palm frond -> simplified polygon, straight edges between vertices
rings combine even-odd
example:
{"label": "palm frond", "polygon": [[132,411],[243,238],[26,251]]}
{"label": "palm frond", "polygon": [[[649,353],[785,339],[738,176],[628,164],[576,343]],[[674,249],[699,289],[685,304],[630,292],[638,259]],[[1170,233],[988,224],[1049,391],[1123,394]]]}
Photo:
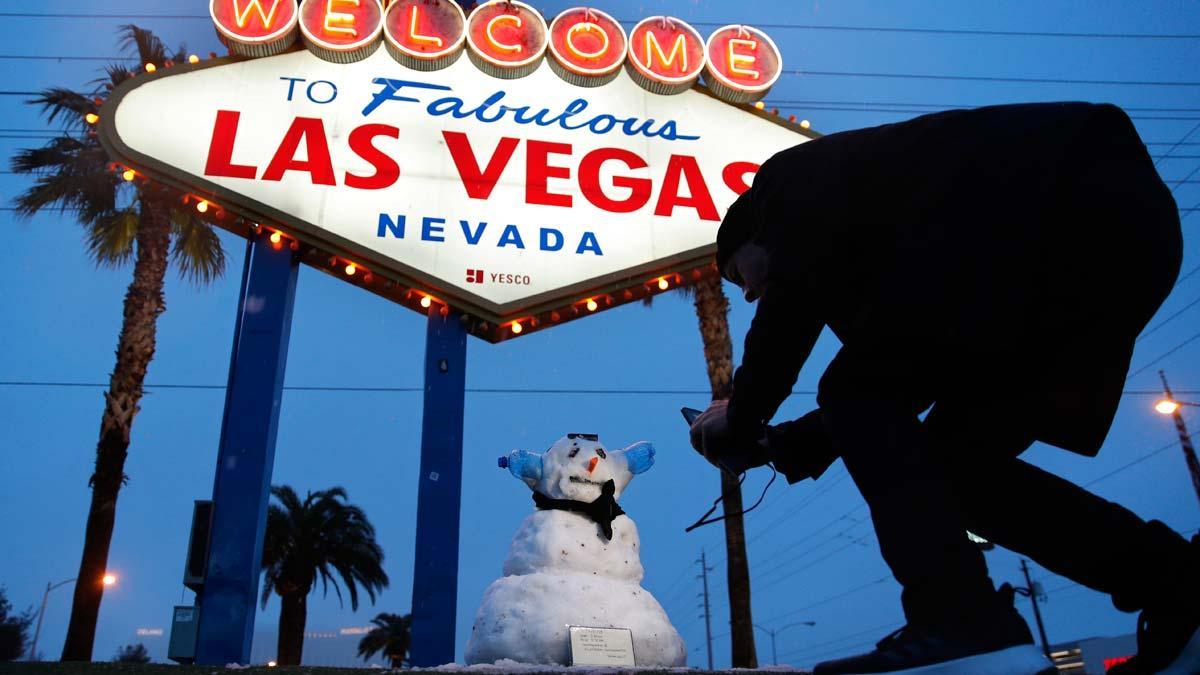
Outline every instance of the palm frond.
{"label": "palm frond", "polygon": [[99,215],[88,223],[87,244],[89,253],[98,264],[109,267],[118,267],[126,263],[133,257],[140,220],[139,212],[131,207]]}
{"label": "palm frond", "polygon": [[177,266],[181,277],[197,285],[205,285],[221,277],[225,267],[226,255],[220,240],[212,226],[198,218],[189,211],[178,209],[172,209],[171,216],[174,239],[172,254],[172,259]]}
{"label": "palm frond", "polygon": [[141,63],[153,63],[157,65],[163,65],[170,57],[165,43],[151,31],[132,24],[127,24],[120,27],[119,32],[120,36],[119,45],[122,50],[133,57],[137,57]]}

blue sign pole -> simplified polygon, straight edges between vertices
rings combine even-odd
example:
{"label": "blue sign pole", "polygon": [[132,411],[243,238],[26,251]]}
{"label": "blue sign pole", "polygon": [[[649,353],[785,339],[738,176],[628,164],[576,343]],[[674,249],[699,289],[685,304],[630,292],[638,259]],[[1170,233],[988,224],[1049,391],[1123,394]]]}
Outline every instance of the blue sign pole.
{"label": "blue sign pole", "polygon": [[248,664],[250,659],[263,544],[298,267],[292,251],[286,246],[276,250],[264,236],[251,237],[248,242],[230,367],[214,488],[211,539],[206,579],[197,599],[200,610],[195,663],[203,665]]}
{"label": "blue sign pole", "polygon": [[445,317],[435,305],[429,315],[425,361],[425,385],[412,603],[412,643],[410,659],[413,667],[432,667],[452,663],[455,659],[455,642],[465,383],[465,367],[467,334],[459,313],[451,311]]}

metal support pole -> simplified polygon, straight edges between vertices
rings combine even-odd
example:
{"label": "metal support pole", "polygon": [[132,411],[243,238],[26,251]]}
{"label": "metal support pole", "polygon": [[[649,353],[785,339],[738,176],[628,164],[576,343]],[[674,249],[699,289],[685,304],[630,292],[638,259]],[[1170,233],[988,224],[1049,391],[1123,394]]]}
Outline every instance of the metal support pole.
{"label": "metal support pole", "polygon": [[1021,568],[1024,575],[1032,606],[1043,647],[1043,651],[1047,658],[1050,658],[1050,649],[1039,605],[1036,588],[1031,579],[1026,560],[1021,559]]}
{"label": "metal support pole", "polygon": [[706,634],[707,654],[707,670],[713,671],[712,635],[711,630],[711,616],[708,584],[707,579],[707,575],[710,570],[707,566],[706,561],[706,553],[702,549],[702,555],[699,561],[702,569],[702,573],[701,578],[703,582],[703,604]]}
{"label": "metal support pole", "polygon": [[455,658],[457,588],[461,494],[466,352],[467,334],[459,313],[450,310],[443,316],[442,309],[434,304],[429,313],[425,362],[425,385],[413,584],[411,663],[414,667],[433,667],[453,663]]}
{"label": "metal support pole", "polygon": [[776,647],[776,631],[770,631],[771,642],[772,648],[772,661],[773,665],[778,665],[778,661]]}
{"label": "metal support pole", "polygon": [[289,247],[274,248],[265,237],[252,237],[248,240],[226,395],[213,494],[211,541],[205,581],[197,599],[200,609],[195,663],[202,665],[249,664],[268,504],[298,269],[298,263]]}
{"label": "metal support pole", "polygon": [[[1182,415],[1182,407],[1177,407],[1172,414],[1180,439],[1181,445],[1197,497],[1200,500],[1200,462],[1197,458],[1196,451]],[[1168,383],[1164,371],[1160,371],[1160,376],[1162,380],[1165,395],[1168,400],[1175,400]]]}

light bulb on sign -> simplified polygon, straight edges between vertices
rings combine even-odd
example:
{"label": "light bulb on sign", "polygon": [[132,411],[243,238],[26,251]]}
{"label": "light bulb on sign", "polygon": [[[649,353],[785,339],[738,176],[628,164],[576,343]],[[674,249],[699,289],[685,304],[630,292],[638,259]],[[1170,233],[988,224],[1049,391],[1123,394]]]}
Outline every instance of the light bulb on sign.
{"label": "light bulb on sign", "polygon": [[299,22],[302,39],[311,52],[323,60],[344,64],[353,63],[367,58],[377,49],[384,25],[384,9],[379,0],[302,0],[299,9]]}
{"label": "light bulb on sign", "polygon": [[348,263],[344,269],[345,274],[348,276],[354,276],[357,272],[357,266],[353,263]]}
{"label": "light bulb on sign", "polygon": [[420,302],[421,307],[428,309],[432,306],[432,298],[429,296],[423,296]]}
{"label": "light bulb on sign", "polygon": [[586,301],[586,306],[589,312],[594,312],[598,310],[599,306],[595,299],[590,299]]}
{"label": "light bulb on sign", "polygon": [[809,120],[805,119],[800,122],[800,126],[805,129],[809,129],[811,126],[811,124]]}
{"label": "light bulb on sign", "polygon": [[[210,13],[218,32],[219,39],[237,56],[262,57],[275,55],[287,50],[297,39],[299,14],[295,0],[210,0]],[[193,55],[188,58],[190,63],[198,63],[200,57]]]}
{"label": "light bulb on sign", "polygon": [[85,121],[90,125],[96,124],[99,120],[99,116],[94,113],[87,113],[85,116]]}
{"label": "light bulb on sign", "polygon": [[658,288],[662,291],[667,291],[670,287],[670,282],[665,278],[661,278],[658,282]]}
{"label": "light bulb on sign", "polygon": [[132,182],[136,177],[136,172],[131,169],[126,169],[122,175],[123,179],[127,182]]}
{"label": "light bulb on sign", "polygon": [[199,56],[193,54],[188,57],[188,62],[191,64],[197,64],[201,61],[200,60]]}
{"label": "light bulb on sign", "polygon": [[157,71],[157,66],[153,63],[147,62],[144,67],[147,73],[153,73]]}
{"label": "light bulb on sign", "polygon": [[275,245],[280,245],[282,241],[282,234],[277,231],[270,234],[270,242]]}
{"label": "light bulb on sign", "polygon": [[511,329],[514,334],[518,335],[522,333],[524,329],[520,322],[513,322]]}
{"label": "light bulb on sign", "polygon": [[209,204],[206,200],[202,200],[197,203],[196,210],[202,214],[206,213],[209,209]]}

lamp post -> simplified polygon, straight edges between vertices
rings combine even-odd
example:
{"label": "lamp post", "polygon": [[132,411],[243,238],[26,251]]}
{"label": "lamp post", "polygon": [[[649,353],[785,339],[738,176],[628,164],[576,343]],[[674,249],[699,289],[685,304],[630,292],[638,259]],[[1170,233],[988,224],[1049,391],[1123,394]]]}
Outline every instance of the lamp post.
{"label": "lamp post", "polygon": [[[37,646],[50,592],[58,588],[74,582],[78,579],[76,578],[72,578],[55,583],[48,582],[43,597],[38,615],[38,619],[27,661],[34,661],[37,657]],[[102,583],[106,586],[111,586],[116,583],[117,577],[110,573],[106,573],[102,578]]]}
{"label": "lamp post", "polygon": [[811,627],[816,625],[816,621],[802,621],[789,624],[773,630],[754,623],[754,626],[767,633],[771,637],[772,657],[772,661],[773,665],[778,665],[776,645],[776,638],[777,634],[793,627],[802,625]]}
{"label": "lamp post", "polygon": [[1161,414],[1172,416],[1181,442],[1181,446],[1198,499],[1200,499],[1200,461],[1198,461],[1196,452],[1181,413],[1182,407],[1200,407],[1200,403],[1181,401],[1174,398],[1166,379],[1164,371],[1160,371],[1160,376],[1163,382],[1164,398],[1155,405],[1155,410]]}

